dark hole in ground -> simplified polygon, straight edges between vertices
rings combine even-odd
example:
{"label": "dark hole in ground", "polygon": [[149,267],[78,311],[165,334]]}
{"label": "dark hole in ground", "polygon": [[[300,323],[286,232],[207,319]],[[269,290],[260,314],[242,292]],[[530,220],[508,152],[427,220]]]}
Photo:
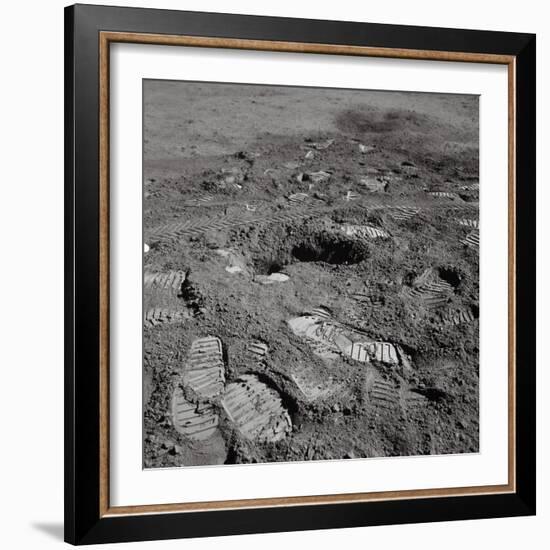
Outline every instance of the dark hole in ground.
{"label": "dark hole in ground", "polygon": [[461,193],[463,194],[459,194],[459,196],[463,201],[468,202],[478,202],[479,200],[479,196],[474,194],[469,194]]}
{"label": "dark hole in ground", "polygon": [[255,261],[255,267],[256,273],[263,275],[270,275],[274,273],[279,273],[284,270],[284,266],[288,263],[284,259],[278,258],[274,258],[270,257],[266,259],[259,259]]}
{"label": "dark hole in ground", "polygon": [[430,387],[425,389],[416,389],[410,390],[424,396],[431,401],[438,403],[444,401],[450,397],[449,393],[441,389],[434,387]]}
{"label": "dark hole in ground", "polygon": [[[269,275],[276,273],[284,272],[285,267],[296,262],[323,262],[335,265],[350,265],[357,264],[368,258],[369,254],[368,244],[359,240],[348,239],[339,234],[325,231],[308,235],[294,236],[290,233],[283,237],[276,247],[271,244],[271,252],[267,256],[264,252],[269,250],[269,244],[259,247],[253,261],[257,274]],[[265,235],[266,241],[270,241],[270,235]]]}
{"label": "dark hole in ground", "polygon": [[442,267],[438,269],[438,273],[439,277],[448,283],[454,288],[457,288],[461,281],[462,277],[459,271],[453,268]]}
{"label": "dark hole in ground", "polygon": [[292,256],[297,260],[303,262],[316,262],[320,261],[332,264],[342,264],[346,265],[359,263],[366,258],[365,250],[357,242],[353,241],[326,238],[325,236],[319,236],[317,239],[296,244],[292,249]]}
{"label": "dark hole in ground", "polygon": [[200,309],[203,305],[203,300],[202,296],[191,279],[191,271],[188,269],[185,279],[182,284],[178,297],[184,299],[186,306],[196,314]]}
{"label": "dark hole in ground", "polygon": [[276,261],[275,261],[268,263],[268,264],[266,268],[266,272],[269,276],[270,275],[274,273],[278,273],[282,271],[284,267],[282,262]]}
{"label": "dark hole in ground", "polygon": [[402,280],[402,284],[406,286],[412,287],[418,275],[416,272],[408,272],[403,276]]}
{"label": "dark hole in ground", "polygon": [[237,451],[231,446],[228,450],[226,458],[224,462],[224,464],[235,464],[237,459],[238,455]]}

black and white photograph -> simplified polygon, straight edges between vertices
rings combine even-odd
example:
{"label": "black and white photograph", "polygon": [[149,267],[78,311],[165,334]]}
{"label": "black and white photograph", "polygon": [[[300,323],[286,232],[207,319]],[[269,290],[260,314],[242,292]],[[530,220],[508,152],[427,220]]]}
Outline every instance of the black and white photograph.
{"label": "black and white photograph", "polygon": [[479,96],[469,95],[179,81],[143,80],[143,462],[147,468],[479,453]]}
{"label": "black and white photograph", "polygon": [[549,164],[545,162],[550,145],[550,30],[545,3],[527,0],[517,9],[495,9],[494,4],[463,0],[457,9],[444,9],[434,0],[379,2],[304,2],[104,0],[99,4],[31,1],[5,3],[3,112],[2,277],[3,443],[0,461],[3,523],[0,546],[12,550],[53,550],[65,545],[133,549],[257,550],[306,549],[463,550],[471,545],[508,550],[545,548],[550,537],[549,400],[544,398],[550,354],[550,284]]}

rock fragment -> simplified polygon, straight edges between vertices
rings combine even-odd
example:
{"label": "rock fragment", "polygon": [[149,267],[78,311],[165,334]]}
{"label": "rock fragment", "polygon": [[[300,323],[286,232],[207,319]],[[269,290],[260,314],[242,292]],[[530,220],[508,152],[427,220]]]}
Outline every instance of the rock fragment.
{"label": "rock fragment", "polygon": [[363,154],[371,152],[375,150],[375,148],[374,146],[366,145],[359,143],[358,145],[359,151]]}
{"label": "rock fragment", "polygon": [[270,285],[274,283],[281,282],[286,282],[291,278],[287,275],[282,273],[273,273],[269,275],[258,275],[255,277],[255,281],[264,285]]}
{"label": "rock fragment", "polygon": [[322,142],[310,142],[306,144],[306,147],[315,149],[319,151],[328,149],[334,142],[336,140],[332,139],[328,139]]}

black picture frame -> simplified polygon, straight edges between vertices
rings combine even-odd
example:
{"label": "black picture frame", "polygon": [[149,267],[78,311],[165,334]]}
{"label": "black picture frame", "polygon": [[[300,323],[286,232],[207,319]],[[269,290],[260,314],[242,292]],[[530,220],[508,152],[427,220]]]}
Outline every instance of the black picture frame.
{"label": "black picture frame", "polygon": [[[65,541],[74,544],[119,542],[393,524],[535,515],[536,486],[535,367],[535,87],[536,37],[528,34],[267,17],[84,5],[65,8]],[[100,204],[99,181],[100,177],[99,114],[100,35],[102,31],[164,35],[186,35],[264,41],[328,44],[379,48],[505,55],[514,57],[516,79],[515,92],[515,238],[516,242],[515,285],[516,322],[515,327],[517,365],[515,383],[515,491],[505,494],[452,496],[360,502],[145,514],[103,515],[100,511],[100,348]]]}

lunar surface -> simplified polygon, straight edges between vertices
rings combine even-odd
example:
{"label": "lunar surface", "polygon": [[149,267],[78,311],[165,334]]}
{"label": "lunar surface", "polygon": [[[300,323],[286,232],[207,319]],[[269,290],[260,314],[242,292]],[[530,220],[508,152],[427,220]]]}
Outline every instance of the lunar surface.
{"label": "lunar surface", "polygon": [[161,81],[144,81],[143,280],[143,461],[146,468],[467,453],[479,452],[479,215],[479,151],[478,102],[477,96]]}

